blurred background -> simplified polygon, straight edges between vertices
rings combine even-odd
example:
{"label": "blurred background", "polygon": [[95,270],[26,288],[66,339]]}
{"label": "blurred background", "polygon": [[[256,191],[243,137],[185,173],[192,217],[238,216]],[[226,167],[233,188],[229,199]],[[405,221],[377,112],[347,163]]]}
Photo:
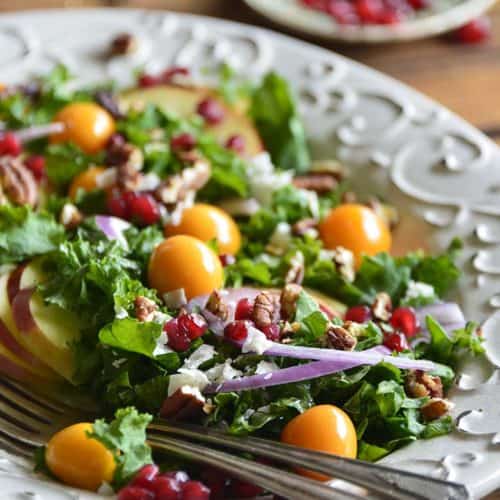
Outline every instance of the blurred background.
{"label": "blurred background", "polygon": [[352,58],[395,77],[443,104],[475,125],[500,144],[500,3],[488,11],[486,24],[482,24],[477,43],[465,43],[462,36],[456,32],[420,40],[385,44],[365,45],[330,41],[305,35],[277,25],[251,9],[241,0],[45,0],[0,0],[0,12],[15,11],[38,8],[50,8],[121,7],[159,9],[193,13],[223,18],[280,30],[325,47]]}

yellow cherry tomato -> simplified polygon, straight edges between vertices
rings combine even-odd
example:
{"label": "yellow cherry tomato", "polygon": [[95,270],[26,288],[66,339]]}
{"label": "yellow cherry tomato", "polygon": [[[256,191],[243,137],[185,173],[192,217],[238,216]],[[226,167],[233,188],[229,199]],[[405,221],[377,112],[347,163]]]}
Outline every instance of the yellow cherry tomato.
{"label": "yellow cherry tomato", "polygon": [[87,192],[91,191],[97,188],[97,177],[105,171],[105,167],[94,166],[90,167],[73,178],[68,191],[69,198],[75,199],[79,190]]}
{"label": "yellow cherry tomato", "polygon": [[193,236],[203,241],[207,242],[213,239],[217,240],[218,248],[220,254],[235,254],[239,251],[241,244],[241,235],[237,225],[231,216],[219,208],[212,205],[199,203],[183,211],[181,220],[178,225],[168,224],[165,227],[165,235],[170,236],[182,234]]}
{"label": "yellow cherry tomato", "polygon": [[45,458],[50,471],[59,479],[67,485],[94,491],[98,489],[104,481],[109,483],[113,480],[116,464],[112,453],[101,443],[94,439],[87,437],[86,432],[92,431],[92,423],[79,423],[70,426],[56,433],[47,444]]}
{"label": "yellow cherry tomato", "polygon": [[113,118],[105,109],[94,103],[90,102],[76,102],[66,106],[58,112],[54,119],[55,122],[60,122],[64,124],[65,128],[62,132],[52,135],[51,140],[52,143],[66,142],[72,142],[78,146],[87,153],[92,154],[99,152],[105,147],[110,137],[115,131],[115,123]]}
{"label": "yellow cherry tomato", "polygon": [[157,290],[161,294],[183,288],[188,299],[201,295],[210,293],[215,289],[221,288],[223,283],[223,269],[220,261],[216,253],[200,240],[191,236],[183,235],[177,235],[166,239],[155,248],[150,258],[148,271],[149,285]]}
{"label": "yellow cherry tomato", "polygon": [[390,232],[386,224],[374,211],[367,207],[359,204],[343,204],[332,210],[321,223],[319,227],[320,236],[326,248],[333,249],[339,246],[349,249],[353,252],[357,267],[361,264],[363,255],[373,256],[378,253],[390,251],[392,239]]}
{"label": "yellow cherry tomato", "polygon": [[[357,439],[355,427],[347,414],[338,407],[324,404],[312,407],[294,418],[286,425],[281,434],[281,442],[309,449],[338,455],[349,458],[357,458]],[[306,476],[323,481],[331,478],[315,472],[299,469],[298,472]]]}

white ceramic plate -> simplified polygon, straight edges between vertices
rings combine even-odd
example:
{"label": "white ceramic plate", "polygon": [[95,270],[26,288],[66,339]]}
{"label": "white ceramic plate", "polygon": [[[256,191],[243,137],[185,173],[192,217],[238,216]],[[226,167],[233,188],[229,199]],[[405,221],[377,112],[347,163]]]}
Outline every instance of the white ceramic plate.
{"label": "white ceramic plate", "polygon": [[414,19],[395,25],[344,26],[337,23],[330,17],[324,13],[305,8],[299,0],[245,0],[250,7],[274,21],[290,28],[324,38],[351,42],[374,43],[409,40],[432,36],[452,30],[479,16],[494,4],[496,0],[432,0],[431,7],[420,14]]}
{"label": "white ceramic plate", "polygon": [[[251,79],[273,68],[291,80],[298,95],[314,153],[318,158],[336,156],[351,167],[353,178],[358,188],[385,196],[398,207],[403,217],[396,239],[397,247],[443,249],[454,235],[466,241],[462,259],[464,273],[457,295],[469,319],[486,320],[483,330],[490,359],[464,366],[459,382],[452,392],[459,429],[450,435],[427,441],[420,441],[390,455],[383,462],[465,483],[474,496],[480,496],[500,486],[500,446],[497,434],[500,430],[500,389],[497,368],[500,364],[500,261],[500,152],[496,145],[474,128],[435,103],[395,81],[343,57],[287,37],[252,27],[206,18],[157,11],[115,10],[42,11],[0,16],[0,75],[3,82],[21,81],[35,73],[46,72],[53,64],[62,61],[78,76],[80,84],[113,76],[126,83],[133,69],[141,65],[152,71],[174,64],[191,66],[200,76],[207,73],[201,69],[217,65],[224,60]],[[75,498],[75,492],[28,478],[27,470],[0,455],[1,498],[32,498],[15,496],[13,492],[37,492],[42,500]],[[135,33],[140,38],[140,50],[132,56],[106,61],[102,54],[111,38],[122,31]]]}

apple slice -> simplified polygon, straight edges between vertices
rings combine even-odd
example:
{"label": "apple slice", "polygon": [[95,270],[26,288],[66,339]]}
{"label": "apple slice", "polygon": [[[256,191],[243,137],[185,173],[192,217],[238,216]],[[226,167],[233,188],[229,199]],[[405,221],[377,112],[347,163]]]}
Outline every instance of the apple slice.
{"label": "apple slice", "polygon": [[[35,286],[43,280],[43,274],[34,262],[24,268],[19,281],[19,290],[10,303],[13,327],[9,326],[17,341],[37,358],[44,361],[54,371],[66,379],[71,381],[74,370],[73,353],[71,345],[79,339],[78,318],[73,314],[54,305],[46,305],[39,293],[35,291]],[[7,300],[7,293],[3,294]]]}
{"label": "apple slice", "polygon": [[42,384],[46,382],[36,374],[30,370],[30,367],[14,355],[0,342],[0,373],[10,378],[32,385]]}
{"label": "apple slice", "polygon": [[184,118],[195,115],[199,103],[208,97],[216,99],[225,110],[224,118],[219,124],[206,127],[224,145],[228,138],[234,135],[239,135],[245,140],[245,154],[251,157],[263,151],[263,143],[253,123],[238,106],[229,107],[212,89],[205,87],[188,87],[169,85],[162,85],[144,89],[134,89],[127,91],[121,95],[120,102],[126,108],[137,105],[152,103],[157,105],[163,110]]}

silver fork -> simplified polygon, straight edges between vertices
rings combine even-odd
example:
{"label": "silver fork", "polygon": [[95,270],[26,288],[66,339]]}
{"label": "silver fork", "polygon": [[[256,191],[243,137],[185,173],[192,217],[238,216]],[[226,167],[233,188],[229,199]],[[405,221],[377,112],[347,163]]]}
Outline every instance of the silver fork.
{"label": "silver fork", "polygon": [[[157,419],[148,427],[148,442],[155,449],[180,455],[192,461],[215,467],[240,479],[254,483],[274,493],[290,499],[316,499],[388,498],[405,500],[418,499],[442,499],[459,500],[469,498],[466,488],[462,485],[390,468],[312,451],[262,439],[230,436],[220,431],[194,426],[188,426]],[[67,425],[94,417],[34,392],[15,382],[0,378],[0,446],[13,453],[31,457],[34,447],[45,444],[51,435]],[[329,476],[344,479],[363,488],[359,494],[344,491],[276,468],[226,453],[220,450],[198,444],[200,442],[223,448],[229,448],[269,458],[277,462],[317,471]]]}

